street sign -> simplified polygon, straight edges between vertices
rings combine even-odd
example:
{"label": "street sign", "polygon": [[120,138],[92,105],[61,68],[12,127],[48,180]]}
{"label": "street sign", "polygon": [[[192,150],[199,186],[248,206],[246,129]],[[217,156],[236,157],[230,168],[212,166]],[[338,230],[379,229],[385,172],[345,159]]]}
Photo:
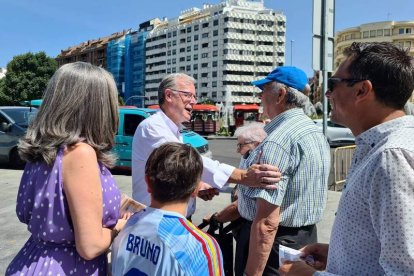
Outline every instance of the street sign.
{"label": "street sign", "polygon": [[312,51],[312,68],[315,70],[321,70],[332,71],[333,69],[334,24],[335,4],[334,0],[313,0],[313,28]]}

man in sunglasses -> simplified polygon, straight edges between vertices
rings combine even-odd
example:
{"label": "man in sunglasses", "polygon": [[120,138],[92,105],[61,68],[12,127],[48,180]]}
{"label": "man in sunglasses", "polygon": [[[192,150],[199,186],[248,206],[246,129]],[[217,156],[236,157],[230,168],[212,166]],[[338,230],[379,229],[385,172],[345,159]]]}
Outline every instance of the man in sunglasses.
{"label": "man in sunglasses", "polygon": [[[138,201],[146,205],[150,204],[150,196],[147,190],[144,178],[144,172],[145,164],[149,156],[154,149],[167,142],[184,142],[180,131],[182,123],[190,120],[193,107],[197,102],[195,94],[195,80],[191,77],[182,73],[175,73],[165,76],[162,80],[159,86],[158,95],[160,111],[141,122],[137,128],[133,139],[132,158],[132,184],[133,198]],[[255,187],[263,187],[271,189],[276,189],[274,183],[279,180],[280,174],[277,167],[269,165],[254,165],[246,170],[237,169],[232,166],[218,162],[202,156],[203,162],[203,172],[202,179],[204,187],[209,187],[205,182],[220,190],[227,183],[238,183]],[[195,201],[189,203],[187,214],[189,219],[195,210]]]}
{"label": "man in sunglasses", "polygon": [[[302,249],[304,257],[312,254],[314,260],[313,267],[303,262],[286,263],[280,270],[287,275],[414,275],[414,210],[413,206],[414,190],[414,117],[404,115],[404,105],[413,93],[414,85],[414,61],[407,51],[392,44],[385,43],[354,43],[344,50],[345,59],[329,81],[329,89],[326,93],[332,107],[331,119],[350,128],[356,138],[356,149],[336,216],[332,231],[330,244],[313,244]],[[315,268],[326,269],[326,272],[316,272]]]}
{"label": "man in sunglasses", "polygon": [[240,230],[236,248],[235,275],[278,275],[279,244],[298,249],[306,245],[317,241],[316,223],[320,221],[326,204],[328,179],[330,168],[330,148],[324,135],[304,112],[304,108],[308,100],[302,92],[307,86],[307,76],[303,71],[295,67],[287,66],[281,66],[272,71],[266,78],[251,83],[261,89],[260,95],[263,112],[272,120],[263,127],[268,136],[259,146],[252,151],[245,162],[248,166],[255,163],[261,163],[272,164],[280,168],[282,176],[277,189],[270,191],[239,186],[238,208],[239,212],[244,221]]}

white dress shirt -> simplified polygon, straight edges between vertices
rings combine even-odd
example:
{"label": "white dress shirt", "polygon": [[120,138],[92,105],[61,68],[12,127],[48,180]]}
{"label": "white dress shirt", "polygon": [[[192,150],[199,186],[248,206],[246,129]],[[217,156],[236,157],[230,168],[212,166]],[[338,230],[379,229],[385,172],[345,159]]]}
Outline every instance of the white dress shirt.
{"label": "white dress shirt", "polygon": [[[180,129],[164,112],[160,111],[141,122],[137,128],[133,138],[132,157],[132,198],[146,205],[150,205],[150,196],[147,190],[147,186],[144,179],[145,173],[145,165],[149,156],[154,149],[167,142],[176,142],[183,143],[183,138],[180,132]],[[203,171],[202,180],[216,188],[222,189],[227,182],[235,167],[218,162],[206,157],[202,157],[203,163]],[[187,217],[192,215],[195,210],[195,202],[190,201],[187,213]]]}

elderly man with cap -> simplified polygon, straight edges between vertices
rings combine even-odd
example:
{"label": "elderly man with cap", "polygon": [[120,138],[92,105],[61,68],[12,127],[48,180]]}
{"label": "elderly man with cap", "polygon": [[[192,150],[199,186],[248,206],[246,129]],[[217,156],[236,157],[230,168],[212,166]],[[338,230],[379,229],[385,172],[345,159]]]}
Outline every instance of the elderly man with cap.
{"label": "elderly man with cap", "polygon": [[330,150],[326,138],[309,117],[304,114],[303,107],[306,100],[302,93],[307,83],[306,73],[295,67],[282,66],[275,69],[264,79],[252,82],[256,86],[262,90],[259,94],[264,111],[271,120],[265,127],[268,136],[250,155],[246,161],[249,165],[257,163],[264,163],[278,166],[283,174],[276,190],[255,189],[240,186],[238,208],[243,221],[236,252],[235,271],[236,275],[278,275],[279,258],[278,253],[279,245],[300,249],[305,245],[317,241],[316,223],[322,218],[322,214],[326,204],[327,194],[327,184],[330,167]]}

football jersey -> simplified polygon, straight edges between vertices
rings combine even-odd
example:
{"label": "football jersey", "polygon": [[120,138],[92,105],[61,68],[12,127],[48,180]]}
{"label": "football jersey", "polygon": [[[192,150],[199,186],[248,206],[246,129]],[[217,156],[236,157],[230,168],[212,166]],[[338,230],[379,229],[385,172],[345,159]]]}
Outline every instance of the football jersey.
{"label": "football jersey", "polygon": [[221,251],[215,239],[200,230],[180,214],[173,212],[148,207],[143,210],[133,215],[114,241],[113,245],[112,260],[112,271],[114,276],[123,275],[195,275],[199,276],[206,275],[224,275],[222,255]]}

